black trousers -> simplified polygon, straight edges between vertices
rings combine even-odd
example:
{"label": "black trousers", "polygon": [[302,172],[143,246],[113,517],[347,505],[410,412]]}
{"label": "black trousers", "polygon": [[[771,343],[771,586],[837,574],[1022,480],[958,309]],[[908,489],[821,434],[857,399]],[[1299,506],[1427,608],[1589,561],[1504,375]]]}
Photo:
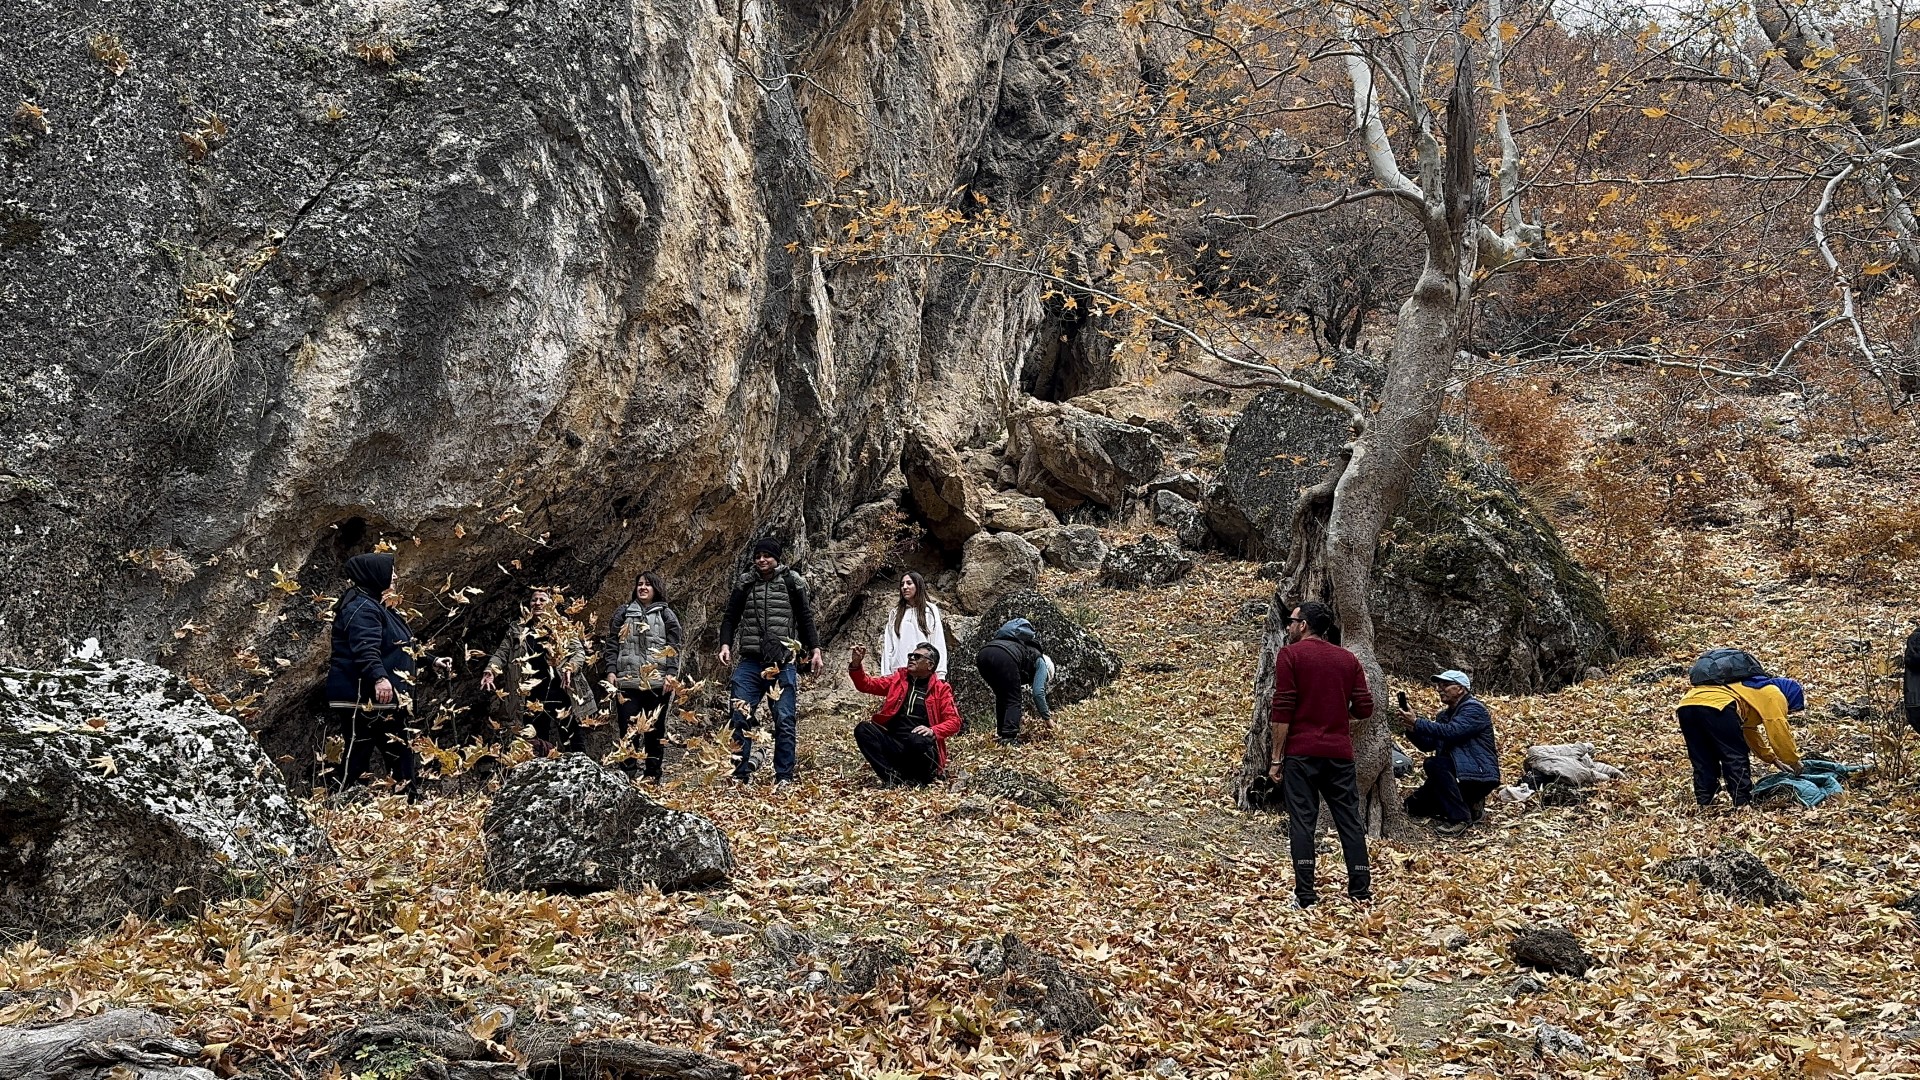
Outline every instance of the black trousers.
{"label": "black trousers", "polygon": [[406,726],[408,715],[401,710],[381,711],[342,708],[334,710],[344,745],[341,764],[331,773],[332,784],[339,790],[368,783],[374,755],[377,751],[385,761],[389,776],[411,802],[417,799],[417,760],[408,742],[410,734]]}
{"label": "black trousers", "polygon": [[1406,812],[1413,817],[1440,817],[1452,822],[1469,822],[1478,820],[1483,814],[1485,799],[1500,785],[1489,781],[1459,780],[1450,754],[1443,752],[1429,755],[1424,762],[1425,780],[1405,801]]}
{"label": "black trousers", "polygon": [[561,690],[558,697],[539,699],[539,710],[529,709],[527,715],[536,731],[536,739],[567,752],[584,750],[586,731],[573,719],[573,701]]}
{"label": "black trousers", "polygon": [[938,750],[934,739],[930,736],[917,734],[909,730],[897,734],[868,719],[856,725],[854,735],[858,748],[885,785],[906,784],[924,786],[935,778],[938,768]]}
{"label": "black trousers", "polygon": [[1723,781],[1735,806],[1748,805],[1752,799],[1751,759],[1736,705],[1730,704],[1721,710],[1699,705],[1682,706],[1675,711],[1691,762],[1694,792],[1698,803],[1703,806],[1713,801]]}
{"label": "black trousers", "polygon": [[1333,818],[1347,868],[1349,894],[1358,900],[1371,898],[1370,875],[1364,829],[1358,813],[1356,772],[1353,762],[1320,757],[1287,756],[1283,773],[1285,802],[1288,810],[1290,852],[1294,867],[1296,896],[1303,905],[1314,902],[1317,896],[1315,880],[1316,860],[1314,834],[1317,828],[1320,803],[1324,799]]}
{"label": "black trousers", "polygon": [[[663,774],[663,746],[668,714],[670,710],[671,696],[663,690],[643,689],[620,690],[616,699],[615,710],[621,738],[627,738],[636,720],[647,725],[642,736],[644,755],[643,771],[646,778],[659,779]],[[630,759],[621,765],[630,773],[634,771]]]}
{"label": "black trousers", "polygon": [[987,648],[976,656],[976,666],[983,679],[995,694],[996,732],[998,739],[1010,741],[1018,739],[1023,715],[1023,698],[1026,686],[1021,674],[1019,661],[1005,648]]}

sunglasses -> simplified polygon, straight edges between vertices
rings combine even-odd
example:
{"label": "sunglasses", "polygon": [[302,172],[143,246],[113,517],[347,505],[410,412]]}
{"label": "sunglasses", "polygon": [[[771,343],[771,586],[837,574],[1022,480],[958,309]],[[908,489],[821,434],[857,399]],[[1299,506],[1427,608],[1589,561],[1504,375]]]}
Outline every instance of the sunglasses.
{"label": "sunglasses", "polygon": [[913,653],[908,656],[909,663],[923,663],[931,665],[935,662],[930,655],[922,653]]}

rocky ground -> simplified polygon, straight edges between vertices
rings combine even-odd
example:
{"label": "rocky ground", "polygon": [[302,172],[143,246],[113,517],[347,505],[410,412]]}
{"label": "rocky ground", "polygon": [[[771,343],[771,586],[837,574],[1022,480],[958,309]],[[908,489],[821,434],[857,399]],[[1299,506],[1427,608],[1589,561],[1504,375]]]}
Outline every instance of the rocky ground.
{"label": "rocky ground", "polygon": [[[340,861],[278,877],[185,923],[134,918],[58,952],[20,943],[0,955],[0,1025],[138,1004],[175,1018],[210,1047],[215,1070],[263,1077],[299,1074],[339,1032],[393,1014],[476,1023],[492,1005],[514,1005],[521,1023],[701,1050],[763,1076],[1899,1076],[1920,1073],[1920,928],[1896,903],[1920,891],[1920,747],[1875,733],[1894,686],[1873,671],[1920,610],[1920,575],[1911,561],[1868,572],[1777,549],[1778,518],[1762,499],[1729,498],[1722,523],[1660,528],[1657,543],[1702,545],[1709,567],[1670,631],[1670,644],[1554,694],[1490,697],[1510,777],[1530,743],[1584,741],[1627,774],[1575,807],[1497,806],[1483,826],[1457,841],[1421,832],[1374,845],[1376,902],[1293,911],[1279,822],[1232,812],[1224,789],[1250,715],[1249,690],[1271,587],[1252,564],[1211,556],[1175,585],[1127,593],[1099,586],[1093,572],[1042,571],[1041,588],[1127,660],[1118,679],[1089,700],[1058,710],[1051,740],[1004,750],[977,732],[953,742],[955,783],[919,792],[871,785],[847,735],[857,712],[802,707],[801,783],[787,790],[726,785],[726,748],[716,733],[688,732],[661,799],[714,820],[730,837],[737,867],[729,884],[704,891],[548,895],[488,891],[481,834],[486,798],[380,799],[317,811]],[[1817,809],[1697,812],[1671,707],[1699,647],[1739,642],[1809,686],[1802,749],[1878,766]],[[1807,552],[1883,506],[1920,468],[1909,420],[1900,440],[1853,451],[1847,467],[1813,465],[1856,435],[1812,429],[1784,432],[1773,457],[1804,483],[1817,513]],[[1746,849],[1807,894],[1802,903],[1752,906],[1655,873],[1663,860]],[[1544,925],[1568,930],[1592,960],[1583,977],[1537,972],[1514,963],[1514,934]],[[1009,768],[1057,783],[1066,807],[1032,809],[1003,797]],[[1570,404],[1585,430],[1604,433],[1626,390]],[[1054,1000],[1066,984],[1087,989],[1091,1014]],[[1761,417],[1774,403],[1749,397],[1733,404]]]}

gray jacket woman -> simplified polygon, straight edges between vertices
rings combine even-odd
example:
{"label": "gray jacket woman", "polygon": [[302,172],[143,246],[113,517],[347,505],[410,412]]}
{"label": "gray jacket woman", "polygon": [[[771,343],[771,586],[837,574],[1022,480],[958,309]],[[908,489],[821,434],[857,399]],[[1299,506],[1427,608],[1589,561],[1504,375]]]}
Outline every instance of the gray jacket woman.
{"label": "gray jacket woman", "polygon": [[[627,739],[637,717],[644,719],[644,776],[657,783],[663,775],[663,746],[667,715],[673,702],[666,680],[679,674],[683,631],[680,621],[668,602],[665,584],[658,575],[649,571],[636,578],[629,602],[618,608],[610,619],[606,651],[607,669],[616,693],[615,713],[623,740]],[[632,757],[620,763],[630,774],[635,770]]]}

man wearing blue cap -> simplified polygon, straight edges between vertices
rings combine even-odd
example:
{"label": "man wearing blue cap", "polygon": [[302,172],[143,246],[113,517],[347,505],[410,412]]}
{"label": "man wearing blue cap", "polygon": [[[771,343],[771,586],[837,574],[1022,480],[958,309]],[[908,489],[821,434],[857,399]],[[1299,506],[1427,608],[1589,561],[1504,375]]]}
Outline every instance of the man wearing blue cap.
{"label": "man wearing blue cap", "polygon": [[1447,670],[1432,678],[1444,707],[1430,720],[1421,720],[1404,708],[1397,713],[1402,727],[1415,747],[1427,751],[1424,782],[1404,802],[1409,816],[1446,819],[1438,830],[1447,835],[1459,835],[1482,816],[1485,799],[1500,786],[1499,764],[1492,719],[1484,704],[1471,695],[1471,677],[1459,670]]}

